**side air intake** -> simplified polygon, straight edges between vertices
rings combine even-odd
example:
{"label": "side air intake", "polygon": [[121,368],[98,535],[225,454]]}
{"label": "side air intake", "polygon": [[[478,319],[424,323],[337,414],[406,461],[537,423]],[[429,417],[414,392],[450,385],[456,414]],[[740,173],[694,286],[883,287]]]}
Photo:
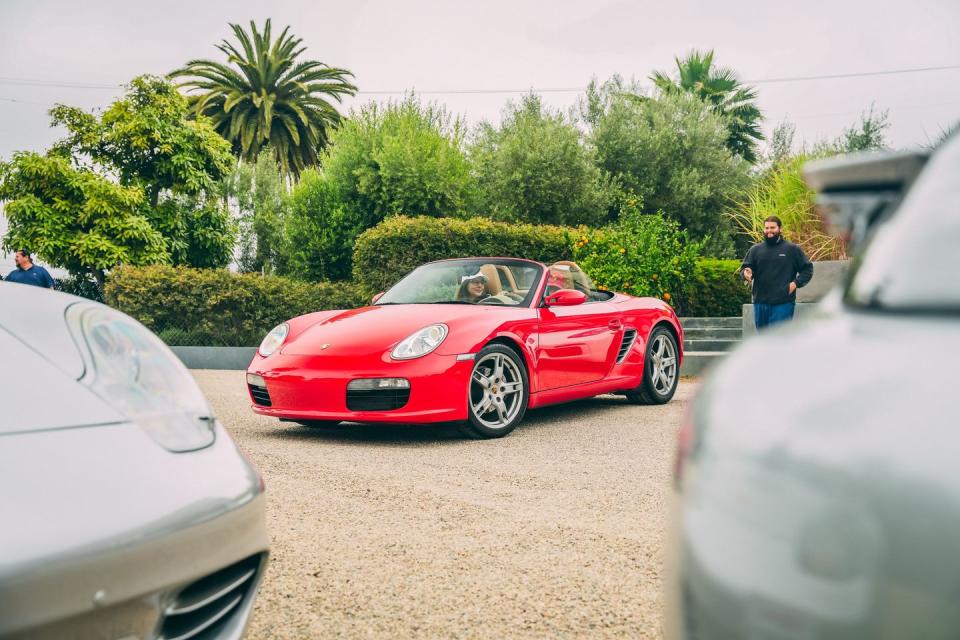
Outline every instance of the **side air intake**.
{"label": "side air intake", "polygon": [[616,362],[618,364],[622,363],[626,358],[636,338],[637,333],[636,329],[627,329],[624,333]]}

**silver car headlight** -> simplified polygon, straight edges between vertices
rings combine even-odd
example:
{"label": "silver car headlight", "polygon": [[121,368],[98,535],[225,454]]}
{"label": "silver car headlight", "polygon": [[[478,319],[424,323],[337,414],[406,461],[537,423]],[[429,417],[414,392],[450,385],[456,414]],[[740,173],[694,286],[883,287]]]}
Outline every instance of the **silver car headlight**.
{"label": "silver car headlight", "polygon": [[285,340],[289,332],[289,324],[283,323],[273,328],[265,337],[257,350],[261,356],[266,357],[276,352]]}
{"label": "silver car headlight", "polygon": [[391,354],[392,359],[402,360],[419,358],[433,352],[443,341],[449,332],[446,324],[438,323],[423,328],[415,332],[397,344]]}
{"label": "silver car headlight", "polygon": [[211,408],[188,370],[163,342],[147,329],[126,315],[106,307],[78,304],[68,309],[67,318],[89,365],[81,380],[101,398],[144,429],[159,444],[173,452],[191,451],[208,446],[214,442],[213,419]]}

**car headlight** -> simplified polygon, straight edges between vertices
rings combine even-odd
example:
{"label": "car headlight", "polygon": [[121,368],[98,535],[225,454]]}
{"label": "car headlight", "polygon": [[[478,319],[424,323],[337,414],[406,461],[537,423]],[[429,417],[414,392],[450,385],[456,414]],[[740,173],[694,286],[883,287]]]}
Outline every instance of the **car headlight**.
{"label": "car headlight", "polygon": [[191,451],[208,446],[214,442],[213,415],[208,403],[188,370],[163,342],[147,329],[129,317],[106,307],[78,304],[68,309],[67,320],[89,365],[80,381],[88,386],[101,398],[144,429],[160,445],[173,452]]}
{"label": "car headlight", "polygon": [[261,356],[266,357],[276,352],[283,343],[289,332],[289,325],[284,322],[271,330],[262,341],[258,349]]}
{"label": "car headlight", "polygon": [[391,354],[391,358],[401,360],[419,358],[432,352],[439,346],[448,334],[448,329],[445,324],[439,323],[422,328],[415,332],[397,344]]}

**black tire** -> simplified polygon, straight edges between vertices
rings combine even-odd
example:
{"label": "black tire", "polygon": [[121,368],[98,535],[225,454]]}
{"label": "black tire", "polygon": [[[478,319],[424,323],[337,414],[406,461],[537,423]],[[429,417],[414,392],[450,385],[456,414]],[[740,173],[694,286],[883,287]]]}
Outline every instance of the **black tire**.
{"label": "black tire", "polygon": [[[483,348],[476,356],[467,389],[468,421],[461,424],[462,431],[470,437],[487,439],[503,437],[512,431],[523,418],[529,401],[529,377],[522,358],[512,349],[502,344],[491,344]],[[501,365],[499,377],[495,377],[497,362]]]}
{"label": "black tire", "polygon": [[[656,405],[668,403],[675,394],[679,380],[679,352],[676,340],[670,330],[663,326],[657,326],[651,333],[647,342],[644,363],[644,373],[640,384],[626,393],[627,401],[636,404]],[[672,364],[662,364],[665,359],[672,357]]]}

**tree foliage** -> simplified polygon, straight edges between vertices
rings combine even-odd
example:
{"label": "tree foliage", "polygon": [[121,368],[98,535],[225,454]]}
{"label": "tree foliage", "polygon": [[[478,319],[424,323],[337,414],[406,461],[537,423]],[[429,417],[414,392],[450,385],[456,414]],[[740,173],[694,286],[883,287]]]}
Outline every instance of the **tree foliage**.
{"label": "tree foliage", "polygon": [[689,275],[693,273],[700,247],[697,243],[691,241],[676,221],[670,220],[658,214],[641,214],[636,201],[628,199],[617,222],[604,228],[592,229],[582,227],[573,248],[574,258],[599,287],[639,296],[656,296],[675,306]]}
{"label": "tree foliage", "polygon": [[152,206],[157,206],[161,192],[168,190],[175,193],[194,194],[213,189],[216,183],[226,175],[233,165],[228,145],[211,127],[205,119],[189,120],[186,101],[170,83],[154,76],[139,76],[129,83],[127,93],[112,104],[99,118],[76,107],[58,105],[51,110],[52,124],[64,126],[69,135],[55,146],[58,152],[92,160],[95,166],[116,175],[122,185],[136,185],[144,189]]}
{"label": "tree foliage", "polygon": [[102,175],[115,177],[121,186],[141,190],[144,196],[139,213],[167,240],[167,256],[175,264],[198,266],[225,266],[229,261],[234,241],[233,227],[228,213],[218,199],[221,181],[231,169],[233,162],[228,145],[211,127],[205,119],[190,120],[186,101],[170,82],[152,76],[140,76],[132,80],[125,95],[113,103],[99,116],[60,104],[51,110],[52,124],[66,127],[68,135],[54,146],[53,154],[72,160],[73,164]]}
{"label": "tree foliage", "polygon": [[601,168],[614,176],[625,191],[635,194],[644,213],[662,212],[668,217],[678,221],[694,240],[707,240],[704,251],[717,256],[733,255],[732,227],[722,213],[749,182],[746,163],[732,155],[725,144],[727,134],[724,120],[697,98],[684,94],[636,101],[629,96],[612,95],[607,98],[605,111],[599,115],[590,135]]}
{"label": "tree foliage", "polygon": [[312,281],[349,279],[354,240],[362,230],[357,219],[340,199],[334,186],[326,176],[314,170],[308,170],[303,173],[299,182],[290,194],[285,229],[285,243],[288,253],[288,275],[298,278]]}
{"label": "tree foliage", "polygon": [[605,221],[614,198],[614,189],[609,178],[596,166],[593,152],[582,144],[581,132],[562,115],[547,110],[538,96],[530,94],[518,104],[509,104],[500,126],[496,128],[486,123],[481,125],[471,151],[476,178],[479,211],[495,219],[543,224],[597,224]]}
{"label": "tree foliage", "polygon": [[283,248],[285,221],[287,206],[287,183],[272,154],[262,153],[254,163],[241,162],[224,181],[224,194],[235,212],[238,225],[238,245],[235,258],[241,272],[282,272],[285,267],[285,252]]}
{"label": "tree foliage", "polygon": [[119,264],[137,265],[167,262],[170,257],[164,237],[151,225],[144,213],[144,192],[139,188],[119,185],[87,169],[76,169],[62,156],[43,156],[33,153],[16,153],[10,163],[0,164],[0,200],[4,200],[8,229],[2,244],[8,252],[25,246],[50,263],[63,267],[76,275],[93,275],[102,287],[105,271]]}
{"label": "tree foliage", "polygon": [[451,216],[464,214],[469,209],[472,185],[468,161],[463,150],[465,129],[462,121],[451,117],[443,107],[420,104],[412,95],[403,101],[386,105],[368,104],[344,123],[334,134],[322,160],[323,170],[344,203],[355,217],[358,228],[367,229],[392,214]]}
{"label": "tree foliage", "polygon": [[285,172],[295,175],[317,162],[318,154],[327,144],[331,130],[339,124],[341,116],[330,99],[340,102],[343,95],[355,95],[356,87],[347,80],[353,76],[348,70],[331,67],[316,60],[298,60],[306,48],[285,28],[276,40],[271,39],[271,22],[268,18],[261,33],[251,20],[249,35],[239,24],[230,25],[239,46],[224,40],[216,47],[228,57],[226,63],[204,59],[192,60],[169,76],[184,79],[180,86],[199,92],[191,96],[190,103],[195,113],[209,117],[216,131],[231,143],[234,153],[247,162],[254,162],[265,148],[272,148],[276,161]]}
{"label": "tree foliage", "polygon": [[751,164],[758,160],[756,143],[764,138],[760,125],[762,114],[756,104],[757,94],[754,88],[743,86],[731,68],[713,66],[714,51],[701,52],[693,49],[684,59],[676,58],[677,76],[672,77],[662,72],[655,72],[651,78],[658,89],[665,95],[692,94],[709,104],[726,121],[728,132],[726,143],[731,152],[738,155]]}

